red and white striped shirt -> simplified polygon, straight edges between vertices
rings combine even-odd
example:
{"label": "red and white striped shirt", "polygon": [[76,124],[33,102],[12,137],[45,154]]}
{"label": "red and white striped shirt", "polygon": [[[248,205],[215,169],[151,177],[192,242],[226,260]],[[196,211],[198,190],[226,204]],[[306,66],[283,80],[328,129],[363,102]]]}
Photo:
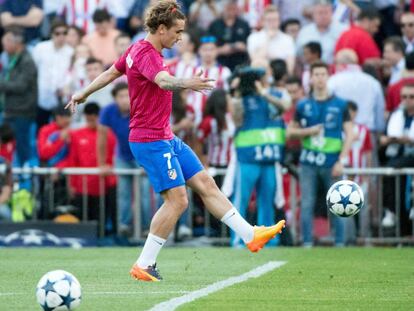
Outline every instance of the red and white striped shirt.
{"label": "red and white striped shirt", "polygon": [[372,146],[369,129],[365,125],[355,124],[353,129],[354,135],[358,138],[353,143],[350,151],[349,158],[349,165],[353,168],[363,168],[367,166],[367,153],[372,151]]}
{"label": "red and white striped shirt", "polygon": [[106,4],[106,0],[65,0],[60,10],[59,15],[63,15],[68,25],[73,25],[77,26],[85,31],[85,33],[90,33],[95,30],[94,24],[92,20],[92,16],[96,9],[107,8]]}
{"label": "red and white striped shirt", "polygon": [[219,133],[218,125],[216,119],[211,116],[206,116],[202,121],[198,128],[197,135],[198,140],[203,143],[207,141],[207,149],[208,161],[209,165],[215,167],[219,167],[228,166],[229,163],[232,156],[232,145],[233,139],[235,132],[235,126],[231,116],[228,112],[225,117],[226,121],[226,127]]}
{"label": "red and white striped shirt", "polygon": [[[203,76],[215,80],[215,88],[222,88],[228,91],[228,80],[231,75],[231,72],[229,68],[217,64],[213,67],[207,68],[201,65],[193,68],[191,73],[190,70],[186,70],[185,75],[181,78],[189,78],[193,76],[201,70],[203,71]],[[195,126],[197,127],[201,122],[203,117],[203,113],[206,101],[211,92],[202,92],[189,91],[187,99],[187,103],[193,108],[195,115]]]}

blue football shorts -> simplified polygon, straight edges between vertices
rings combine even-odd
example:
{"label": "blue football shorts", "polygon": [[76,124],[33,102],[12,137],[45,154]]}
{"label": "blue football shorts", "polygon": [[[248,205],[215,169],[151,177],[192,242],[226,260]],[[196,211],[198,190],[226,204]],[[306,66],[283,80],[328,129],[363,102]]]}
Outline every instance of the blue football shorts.
{"label": "blue football shorts", "polygon": [[144,168],[155,191],[160,192],[180,186],[185,185],[186,181],[204,169],[200,161],[192,149],[180,139],[174,136],[173,140],[163,140],[151,142],[130,142],[130,148],[138,164]]}

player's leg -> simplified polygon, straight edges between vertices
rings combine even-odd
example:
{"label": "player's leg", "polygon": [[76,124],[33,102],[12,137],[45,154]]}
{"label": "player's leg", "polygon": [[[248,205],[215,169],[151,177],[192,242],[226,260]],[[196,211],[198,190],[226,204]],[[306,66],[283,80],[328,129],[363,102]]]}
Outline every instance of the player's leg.
{"label": "player's leg", "polygon": [[131,270],[131,275],[137,279],[147,281],[157,281],[161,279],[160,275],[155,268],[156,259],[169,234],[173,229],[178,219],[187,206],[188,202],[186,190],[184,186],[185,182],[181,168],[176,155],[174,152],[170,141],[159,141],[150,143],[130,143],[131,150],[138,162],[145,170],[155,191],[162,194],[164,202],[151,221],[150,232],[145,243],[142,251],[136,263]]}
{"label": "player's leg", "polygon": [[308,247],[313,245],[313,217],[315,204],[316,204],[318,181],[317,176],[317,168],[312,166],[302,165],[300,168],[299,177],[301,196],[301,227],[303,244]]}
{"label": "player's leg", "polygon": [[[243,218],[246,219],[248,206],[254,189],[260,175],[260,165],[253,163],[240,163],[237,164],[237,168],[233,202],[235,207]],[[232,230],[231,235],[231,245],[236,247],[240,245],[241,237],[233,232]]]}
{"label": "player's leg", "polygon": [[174,144],[174,149],[179,159],[184,177],[188,186],[198,193],[206,207],[214,216],[223,222],[239,235],[240,235],[251,251],[256,252],[262,248],[268,241],[281,231],[284,226],[284,220],[271,227],[252,227],[240,214],[232,205],[225,195],[219,189],[215,183],[213,178],[204,170],[199,160],[193,151],[185,144],[180,140],[176,138]]}

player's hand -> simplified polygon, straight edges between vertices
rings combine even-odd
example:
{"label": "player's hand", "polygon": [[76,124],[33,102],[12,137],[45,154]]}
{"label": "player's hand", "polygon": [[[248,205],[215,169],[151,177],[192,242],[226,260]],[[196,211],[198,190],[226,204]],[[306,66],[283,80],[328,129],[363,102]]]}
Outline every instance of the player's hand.
{"label": "player's hand", "polygon": [[87,98],[82,92],[78,92],[73,95],[70,101],[65,107],[65,109],[71,109],[69,110],[73,113],[76,112],[76,106],[80,104],[85,102]]}
{"label": "player's hand", "polygon": [[189,84],[189,88],[195,91],[202,92],[202,91],[211,90],[214,88],[213,81],[214,83],[215,79],[213,79],[202,77],[203,72],[201,69],[200,72],[190,79]]}
{"label": "player's hand", "polygon": [[334,177],[338,177],[342,176],[344,167],[343,168],[343,164],[339,161],[337,161],[333,167],[332,172],[332,176]]}
{"label": "player's hand", "polygon": [[308,128],[309,132],[309,135],[312,136],[316,136],[320,134],[322,130],[322,128],[323,128],[321,124],[319,124]]}
{"label": "player's hand", "polygon": [[106,165],[103,165],[99,167],[100,171],[100,175],[103,176],[107,176],[112,174],[112,167],[110,165],[104,164]]}

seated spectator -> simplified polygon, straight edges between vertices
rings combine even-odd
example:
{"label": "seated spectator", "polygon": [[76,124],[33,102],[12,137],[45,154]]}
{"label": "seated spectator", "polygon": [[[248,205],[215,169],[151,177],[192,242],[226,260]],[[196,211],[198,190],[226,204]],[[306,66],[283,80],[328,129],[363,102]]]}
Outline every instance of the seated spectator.
{"label": "seated spectator", "polygon": [[400,25],[402,34],[402,38],[404,42],[406,47],[405,52],[406,54],[414,51],[414,13],[412,12],[406,12],[404,13],[403,13],[400,19]]}
{"label": "seated spectator", "polygon": [[223,5],[222,0],[197,0],[192,3],[189,9],[189,23],[195,25],[203,30],[207,30],[210,25],[214,20],[220,16],[223,10]]}
{"label": "seated spectator", "polygon": [[319,42],[308,42],[303,48],[303,59],[302,82],[302,86],[307,94],[310,90],[310,66],[314,63],[320,61],[321,61],[322,53],[322,48]]}
{"label": "seated spectator", "polygon": [[81,44],[82,38],[83,38],[85,34],[83,30],[76,26],[72,25],[68,27],[68,32],[66,36],[66,43],[74,49],[79,45]]}
{"label": "seated spectator", "polygon": [[4,109],[4,122],[9,124],[13,130],[16,136],[16,148],[19,166],[23,166],[32,157],[31,142],[31,131],[35,124],[37,105],[37,72],[35,64],[24,43],[24,33],[22,29],[18,28],[10,28],[5,30],[2,40],[4,51],[7,53],[9,61],[6,68],[3,68],[3,74],[0,80],[0,94],[3,94],[2,101]]}
{"label": "seated spectator", "polygon": [[386,102],[386,112],[390,113],[397,109],[401,102],[401,89],[404,85],[409,84],[414,84],[414,51],[405,56],[405,69],[402,74],[402,78],[397,82],[389,86],[387,91]]}
{"label": "seated spectator", "polygon": [[11,211],[9,203],[12,193],[13,181],[11,169],[11,157],[14,150],[14,134],[11,128],[7,125],[1,125],[0,128],[0,221],[10,221],[12,217]]}
{"label": "seated spectator", "polygon": [[55,21],[51,27],[51,40],[44,41],[37,44],[33,50],[32,55],[38,70],[38,99],[37,126],[39,130],[44,125],[49,123],[53,109],[57,107],[62,101],[64,82],[63,78],[68,71],[73,53],[73,48],[66,44],[66,37],[68,29],[66,24],[61,21]]}
{"label": "seated spectator", "polygon": [[109,66],[113,64],[117,60],[117,56],[115,48],[115,39],[120,33],[119,31],[113,28],[111,21],[111,17],[107,11],[103,9],[99,9],[94,12],[93,17],[93,21],[95,26],[95,30],[84,37],[82,41],[89,46],[93,56],[98,59],[102,61],[105,66]]}
{"label": "seated spectator", "polygon": [[[116,179],[114,175],[103,177],[92,174],[87,176],[71,176],[70,182],[71,186],[71,190],[74,196],[74,204],[78,209],[78,217],[82,218],[82,209],[84,197],[87,196],[87,220],[99,220],[101,196],[105,196],[105,211],[106,219],[100,225],[105,227],[106,234],[115,234],[117,225],[116,194]],[[97,142],[100,107],[95,103],[91,102],[85,105],[83,113],[85,114],[86,126],[74,131],[71,136],[69,152],[69,166],[84,168],[98,167],[97,154]],[[105,159],[105,164],[113,166],[113,157],[116,140],[112,132],[108,132]],[[103,178],[103,189],[101,186],[101,178]]]}
{"label": "seated spectator", "polygon": [[198,49],[199,45],[198,39],[194,38],[195,37],[188,32],[183,32],[181,38],[182,38],[177,44],[178,56],[175,61],[168,64],[171,73],[178,78],[187,77],[191,75],[194,71],[194,69],[199,63],[198,55],[195,53]]}
{"label": "seated spectator", "polygon": [[272,0],[272,3],[277,6],[280,12],[283,23],[291,19],[298,20],[300,24],[306,25],[312,18],[311,14],[313,5],[315,0]]}
{"label": "seated spectator", "polygon": [[381,55],[381,53],[373,37],[378,31],[380,26],[381,21],[379,13],[374,9],[370,9],[362,10],[357,19],[350,29],[342,33],[337,42],[335,48],[335,53],[346,48],[354,50],[358,57],[360,66],[367,62],[374,63],[374,64],[379,62]]}
{"label": "seated spectator", "polygon": [[299,20],[291,18],[284,21],[281,26],[281,30],[288,35],[292,37],[292,39],[296,42],[299,32],[301,28],[301,24]]}
{"label": "seated spectator", "polygon": [[313,41],[319,42],[322,47],[322,60],[331,65],[334,61],[334,55],[335,45],[338,39],[346,29],[346,25],[334,21],[332,17],[333,13],[333,10],[331,2],[326,0],[316,0],[312,12],[312,16],[313,22],[303,27],[300,31],[297,40],[297,50],[299,56],[303,56],[303,46],[307,43]]}
{"label": "seated spectator", "polygon": [[405,67],[405,61],[404,57],[405,53],[405,46],[403,40],[397,36],[387,38],[384,42],[384,50],[383,55],[385,68],[384,69],[384,75],[389,78],[388,85],[394,84],[400,80]]}
{"label": "seated spectator", "polygon": [[292,73],[295,65],[295,45],[293,39],[279,30],[280,22],[280,17],[277,8],[273,6],[267,6],[264,12],[263,19],[264,28],[261,31],[253,33],[248,37],[247,44],[248,53],[253,62],[256,59],[265,59],[269,61],[278,58],[285,60],[288,66],[289,73]]}
{"label": "seated spectator", "polygon": [[36,44],[41,38],[40,27],[43,17],[42,4],[42,0],[4,0],[2,6],[2,12],[0,16],[2,27],[12,27],[10,26],[21,27],[24,29],[25,42],[28,46],[32,46]]}
{"label": "seated spectator", "polygon": [[115,19],[115,24],[116,28],[124,32],[127,31],[128,25],[128,23],[129,13],[133,5],[134,0],[121,0],[123,1],[115,0],[105,0],[103,1],[105,5],[105,6],[108,11]]}
{"label": "seated spectator", "polygon": [[[395,110],[391,115],[387,126],[386,135],[382,136],[380,140],[381,144],[386,147],[386,153],[387,161],[386,166],[396,168],[401,168],[414,167],[414,88],[414,84],[406,84],[401,90],[402,103],[399,109]],[[410,206],[406,206],[407,197],[411,195],[410,191],[406,193],[406,176],[400,176],[401,204],[399,207],[395,207],[395,177],[389,177],[384,180],[384,206],[386,209],[384,218],[382,221],[383,226],[388,227],[393,227],[396,221],[400,221],[402,235],[409,235],[412,233],[411,224],[409,217],[409,212]],[[400,219],[395,220],[396,208],[400,209]]]}
{"label": "seated spectator", "polygon": [[69,153],[70,133],[69,127],[71,122],[71,113],[61,105],[53,110],[54,120],[49,124],[40,127],[37,142],[38,152],[40,160],[49,167],[59,167],[61,168],[67,166],[68,157]]}
{"label": "seated spectator", "polygon": [[272,0],[260,0],[256,1],[244,0],[239,0],[238,2],[240,11],[243,19],[247,21],[251,29],[256,30],[260,30],[263,26],[262,21],[262,17],[266,7],[272,4]]}
{"label": "seated spectator", "polygon": [[[120,58],[126,51],[131,44],[131,39],[129,35],[125,33],[120,33],[115,39],[114,44],[115,42],[115,49],[117,57],[118,58]],[[115,85],[119,83],[125,82],[126,84],[127,80],[127,79],[126,75],[122,75],[122,76],[113,81],[112,84]]]}
{"label": "seated spectator", "polygon": [[237,0],[228,0],[225,6],[222,17],[213,21],[209,28],[209,33],[213,36],[217,38],[218,52],[218,62],[232,70],[237,66],[248,62],[248,57],[246,43],[250,32],[250,28],[247,22],[239,16],[239,10],[237,4]]}

